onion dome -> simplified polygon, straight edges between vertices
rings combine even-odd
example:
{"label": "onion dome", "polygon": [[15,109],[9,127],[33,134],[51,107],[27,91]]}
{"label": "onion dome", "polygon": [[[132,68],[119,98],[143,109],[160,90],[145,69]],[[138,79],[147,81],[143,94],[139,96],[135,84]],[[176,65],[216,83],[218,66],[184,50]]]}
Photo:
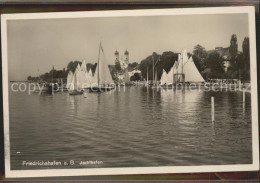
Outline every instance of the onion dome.
{"label": "onion dome", "polygon": [[126,50],[124,54],[127,55],[130,53]]}

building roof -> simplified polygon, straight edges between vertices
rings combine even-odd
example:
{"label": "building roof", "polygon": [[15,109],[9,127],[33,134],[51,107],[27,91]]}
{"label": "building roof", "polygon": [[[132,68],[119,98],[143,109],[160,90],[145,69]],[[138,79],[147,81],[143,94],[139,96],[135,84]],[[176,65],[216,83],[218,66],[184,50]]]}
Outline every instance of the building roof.
{"label": "building roof", "polygon": [[[216,47],[215,50],[210,50],[209,49],[208,54],[215,52],[217,52],[220,56],[221,57],[226,60],[230,60],[231,59],[231,55],[229,49],[229,47],[225,48],[221,47]],[[237,52],[240,53],[240,51]]]}
{"label": "building roof", "polygon": [[215,52],[217,52],[220,56],[221,57],[227,60],[230,60],[231,58],[230,52],[229,51],[229,47],[225,48],[221,47],[216,47],[215,50],[211,50],[207,51],[208,53],[209,54]]}

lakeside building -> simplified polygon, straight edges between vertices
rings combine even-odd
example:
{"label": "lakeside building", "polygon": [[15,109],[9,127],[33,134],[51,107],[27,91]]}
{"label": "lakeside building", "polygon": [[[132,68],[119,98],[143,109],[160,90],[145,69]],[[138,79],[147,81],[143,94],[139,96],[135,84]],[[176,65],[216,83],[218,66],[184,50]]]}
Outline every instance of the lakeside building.
{"label": "lakeside building", "polygon": [[119,82],[130,82],[130,78],[136,73],[140,74],[141,76],[141,71],[136,68],[129,67],[129,60],[130,62],[129,56],[129,52],[126,48],[126,52],[125,50],[124,55],[120,60],[120,55],[117,49],[116,50],[114,54],[115,56],[115,65],[120,65],[121,71],[117,71],[116,76]]}
{"label": "lakeside building", "polygon": [[120,59],[119,60],[119,56],[120,56],[118,51],[116,50],[114,54],[115,54],[115,64],[120,64],[121,69],[124,70],[127,68],[128,68],[129,60],[129,52],[126,50],[124,53],[124,57]]}
{"label": "lakeside building", "polygon": [[225,72],[227,72],[231,65],[231,56],[230,49],[231,47],[236,49],[237,51],[237,54],[241,53],[241,52],[237,50],[237,46],[236,40],[237,40],[236,36],[234,36],[234,40],[231,40],[230,45],[229,47],[216,47],[215,50],[212,50],[208,51],[208,53],[217,52],[223,60],[223,64]]}

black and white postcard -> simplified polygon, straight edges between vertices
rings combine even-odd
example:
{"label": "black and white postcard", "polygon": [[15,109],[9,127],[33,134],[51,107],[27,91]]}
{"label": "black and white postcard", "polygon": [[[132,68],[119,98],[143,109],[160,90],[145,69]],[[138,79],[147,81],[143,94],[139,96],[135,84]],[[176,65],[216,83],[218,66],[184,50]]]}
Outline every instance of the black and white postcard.
{"label": "black and white postcard", "polygon": [[138,10],[103,11],[52,13],[7,14],[1,16],[4,124],[6,177],[25,177],[103,175],[166,173],[244,171],[259,170],[257,74],[256,60],[255,13],[253,6],[236,7]]}

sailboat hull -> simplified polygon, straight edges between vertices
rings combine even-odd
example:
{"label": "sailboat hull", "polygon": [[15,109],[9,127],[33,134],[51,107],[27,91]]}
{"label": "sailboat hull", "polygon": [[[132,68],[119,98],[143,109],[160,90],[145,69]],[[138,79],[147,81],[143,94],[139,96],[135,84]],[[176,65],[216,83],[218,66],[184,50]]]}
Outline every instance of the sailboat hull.
{"label": "sailboat hull", "polygon": [[85,92],[84,91],[80,91],[74,90],[75,91],[71,91],[70,90],[69,95],[81,95]]}
{"label": "sailboat hull", "polygon": [[202,89],[206,88],[206,89],[210,87],[208,86],[206,86],[205,83],[193,83],[191,84],[187,82],[188,83],[178,83],[170,84],[160,85],[159,88],[164,89],[192,89],[190,90],[198,89]]}
{"label": "sailboat hull", "polygon": [[59,91],[59,89],[57,85],[55,84],[49,84],[47,87],[46,93],[49,94],[53,94]]}
{"label": "sailboat hull", "polygon": [[115,87],[90,87],[92,88],[88,88],[87,91],[91,93],[97,93],[110,91],[115,89]]}

